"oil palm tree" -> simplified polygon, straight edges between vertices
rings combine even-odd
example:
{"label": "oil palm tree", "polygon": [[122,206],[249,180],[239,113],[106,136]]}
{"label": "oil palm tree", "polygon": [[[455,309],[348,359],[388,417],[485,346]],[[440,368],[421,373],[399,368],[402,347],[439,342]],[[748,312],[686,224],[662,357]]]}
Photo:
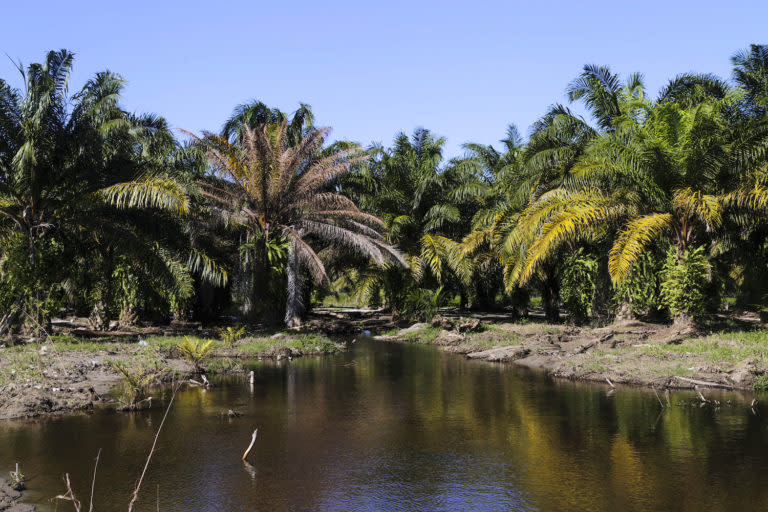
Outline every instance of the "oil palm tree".
{"label": "oil palm tree", "polygon": [[[353,173],[349,174],[342,183],[343,190],[356,200],[361,209],[382,219],[385,225],[387,241],[402,250],[410,270],[389,263],[360,269],[355,277],[358,297],[371,303],[377,303],[382,292],[388,306],[401,311],[409,294],[418,284],[425,285],[435,284],[437,276],[422,265],[422,249],[430,244],[424,244],[424,236],[428,233],[435,233],[460,220],[460,212],[449,199],[442,172],[442,149],[446,139],[437,137],[428,130],[419,128],[409,137],[402,132],[397,135],[390,149],[375,145],[368,150],[370,158]],[[416,283],[415,278],[432,282]]]}
{"label": "oil palm tree", "polygon": [[302,276],[305,271],[317,282],[327,281],[325,265],[312,246],[316,241],[345,250],[362,254],[380,264],[389,259],[401,260],[399,252],[385,242],[380,232],[384,224],[375,216],[361,211],[352,200],[341,194],[331,186],[338,177],[350,171],[351,166],[365,159],[365,153],[357,146],[324,154],[322,148],[330,128],[310,129],[296,145],[291,143],[288,120],[284,119],[278,123],[251,127],[243,124],[241,141],[234,144],[215,134],[205,132],[199,140],[208,151],[209,162],[220,179],[214,182],[199,182],[201,192],[211,203],[211,207],[230,224],[244,228],[258,248],[254,253],[264,271],[254,284],[253,293],[261,293],[270,260],[268,255],[277,245],[287,246],[286,276],[287,280],[287,295],[284,322],[290,327],[298,325],[302,314]]}
{"label": "oil palm tree", "polygon": [[[710,95],[695,105],[683,105],[669,100],[635,102],[624,114],[616,117],[617,128],[594,139],[571,171],[572,181],[543,195],[526,209],[519,228],[528,231],[533,241],[522,259],[517,278],[523,283],[564,243],[604,236],[613,229],[619,229],[609,253],[609,269],[614,282],[621,283],[644,252],[657,241],[666,241],[674,247],[678,263],[687,258],[693,251],[708,247],[717,235],[726,214],[733,211],[757,219],[765,215],[766,194],[763,184],[749,179],[755,169],[743,169],[746,155],[755,152],[755,146],[734,141],[726,113],[733,103],[732,94],[718,101]],[[678,311],[674,320],[680,324],[690,324],[690,311]]]}
{"label": "oil palm tree", "polygon": [[[15,260],[16,270],[30,277],[13,286],[12,297],[0,329],[9,328],[24,303],[39,311],[49,282],[63,279],[60,263],[40,261],[45,255],[57,251],[60,258],[62,242],[77,239],[105,210],[147,208],[183,213],[188,209],[188,199],[181,186],[147,155],[152,152],[149,143],[155,128],[153,119],[133,117],[121,109],[118,102],[124,83],[122,78],[110,72],[99,73],[74,95],[68,96],[68,84],[74,56],[70,51],[49,51],[44,63],[18,67],[23,79],[23,89],[19,90],[0,79],[0,235],[4,248],[4,273],[8,279]],[[26,264],[12,257],[10,248],[22,250],[26,253]]]}

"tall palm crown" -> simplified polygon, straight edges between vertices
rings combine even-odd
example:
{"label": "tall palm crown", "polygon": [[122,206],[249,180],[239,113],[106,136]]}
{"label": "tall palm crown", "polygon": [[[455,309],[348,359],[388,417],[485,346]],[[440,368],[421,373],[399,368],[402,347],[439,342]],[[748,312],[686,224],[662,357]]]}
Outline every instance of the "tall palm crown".
{"label": "tall palm crown", "polygon": [[359,147],[325,153],[321,150],[330,128],[310,129],[295,146],[291,144],[288,121],[284,119],[278,124],[268,124],[253,128],[243,124],[241,141],[235,145],[212,133],[205,133],[201,139],[208,151],[208,158],[213,168],[222,179],[212,183],[200,182],[201,193],[212,202],[218,213],[230,222],[243,227],[258,237],[265,247],[275,238],[290,244],[288,275],[288,324],[296,322],[294,307],[300,291],[299,273],[304,269],[318,282],[327,280],[325,265],[311,245],[314,239],[341,249],[361,253],[380,264],[389,258],[400,258],[399,253],[386,243],[381,233],[384,224],[377,217],[361,211],[352,200],[338,192],[333,186],[336,179],[350,170],[351,166],[367,158]]}

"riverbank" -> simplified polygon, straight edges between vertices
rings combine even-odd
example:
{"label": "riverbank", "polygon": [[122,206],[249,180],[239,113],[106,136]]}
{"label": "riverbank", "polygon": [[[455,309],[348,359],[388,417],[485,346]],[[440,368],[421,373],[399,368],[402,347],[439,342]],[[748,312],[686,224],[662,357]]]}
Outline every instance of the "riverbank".
{"label": "riverbank", "polygon": [[[187,379],[197,373],[195,365],[178,349],[185,336],[120,336],[113,339],[103,337],[97,340],[65,336],[52,336],[45,344],[32,342],[0,349],[0,420],[91,409],[101,405],[121,406],[123,399],[118,388],[125,382],[126,374],[139,377],[145,387],[175,380]],[[201,345],[209,339],[213,340],[209,350],[201,364],[208,374],[232,373],[243,371],[243,359],[279,359],[333,353],[343,348],[323,334],[308,332],[287,332],[265,333],[244,337],[231,344],[215,339],[213,330],[210,337],[198,333],[189,336],[190,341]]]}
{"label": "riverbank", "polygon": [[528,321],[513,323],[489,317],[476,326],[466,319],[437,318],[432,324],[417,324],[405,329],[392,330],[375,337],[380,340],[424,343],[438,346],[446,351],[465,355],[471,359],[513,364],[543,370],[552,376],[576,380],[599,381],[612,385],[617,383],[658,388],[691,388],[702,383],[723,389],[765,390],[768,386],[768,332],[756,322],[742,324],[739,329],[707,334],[682,333],[667,325],[633,321],[621,322],[598,328],[557,325]]}

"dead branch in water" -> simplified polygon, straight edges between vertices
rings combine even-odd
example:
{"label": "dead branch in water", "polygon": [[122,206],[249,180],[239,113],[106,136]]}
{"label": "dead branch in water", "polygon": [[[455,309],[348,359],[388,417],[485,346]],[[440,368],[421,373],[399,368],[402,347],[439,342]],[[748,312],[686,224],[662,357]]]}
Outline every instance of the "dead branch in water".
{"label": "dead branch in water", "polygon": [[100,458],[101,448],[98,451],[95,463],[94,468],[92,483],[90,498],[89,508],[89,512],[93,512],[93,499],[95,487],[95,483],[99,458]]}
{"label": "dead branch in water", "polygon": [[245,451],[242,457],[242,460],[245,461],[254,444],[257,437],[258,431],[258,429],[255,429],[252,435],[252,437],[249,445]]}
{"label": "dead branch in water", "polygon": [[172,395],[161,422],[156,433],[154,440],[147,458],[142,472],[133,494],[133,496],[128,507],[128,512],[132,512],[139,493],[140,489],[151,459],[154,453],[157,442],[165,421],[170,410],[176,394],[181,384],[177,384],[174,389]]}
{"label": "dead branch in water", "polygon": [[72,489],[70,480],[69,473],[65,473],[65,479],[67,491],[65,494],[56,496],[54,499],[64,500],[72,502],[76,512],[81,512],[81,506],[80,502],[76,498]]}

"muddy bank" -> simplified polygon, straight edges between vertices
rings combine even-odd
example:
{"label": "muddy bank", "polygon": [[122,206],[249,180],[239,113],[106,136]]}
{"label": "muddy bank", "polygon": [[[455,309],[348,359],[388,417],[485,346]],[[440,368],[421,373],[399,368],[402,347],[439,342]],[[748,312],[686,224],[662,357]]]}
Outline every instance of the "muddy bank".
{"label": "muddy bank", "polygon": [[756,324],[754,329],[703,335],[676,331],[672,326],[630,321],[599,328],[586,328],[530,322],[512,323],[485,319],[479,324],[474,320],[438,317],[431,325],[419,324],[400,330],[392,330],[375,338],[382,340],[419,342],[439,346],[446,351],[465,355],[471,359],[519,365],[543,370],[553,376],[571,379],[668,388],[691,388],[697,385],[729,389],[762,390],[768,387],[768,332]]}
{"label": "muddy bank", "polygon": [[[55,338],[43,343],[32,343],[0,348],[0,419],[21,418],[91,409],[103,405],[120,405],[119,389],[125,379],[118,366],[132,373],[150,376],[152,385],[188,378],[197,373],[195,366],[184,357],[178,346],[184,337],[149,337],[143,340],[134,335],[132,340],[122,337],[110,340],[65,339]],[[290,332],[258,336],[244,337],[231,345],[215,339],[211,351],[206,355],[201,365],[206,373],[213,374],[241,372],[246,359],[279,359],[331,353],[343,348],[323,335],[304,332]],[[195,341],[205,342],[206,338],[194,337]]]}

